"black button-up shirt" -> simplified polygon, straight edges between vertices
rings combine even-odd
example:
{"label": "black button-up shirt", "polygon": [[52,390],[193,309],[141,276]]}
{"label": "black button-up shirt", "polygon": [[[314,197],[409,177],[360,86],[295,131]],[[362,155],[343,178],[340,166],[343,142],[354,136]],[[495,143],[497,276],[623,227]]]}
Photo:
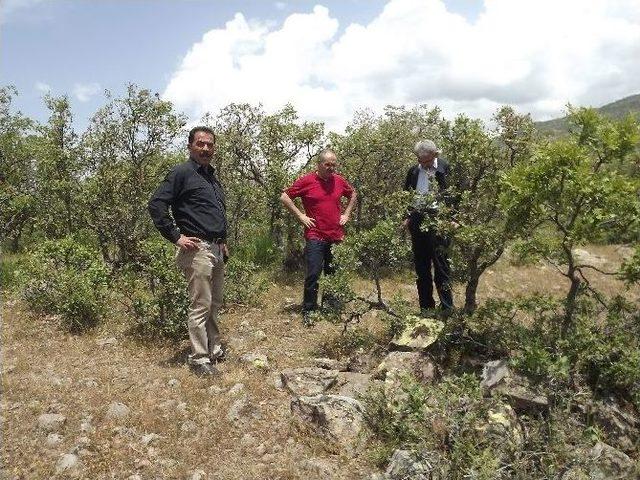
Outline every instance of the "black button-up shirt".
{"label": "black button-up shirt", "polygon": [[[148,209],[155,226],[165,238],[174,243],[178,240],[181,234],[197,237],[208,242],[218,238],[225,239],[227,230],[226,209],[224,193],[221,185],[215,176],[213,168],[209,165],[201,165],[191,158],[189,160],[174,167],[159,186],[149,202]],[[175,223],[169,215],[170,206]]]}

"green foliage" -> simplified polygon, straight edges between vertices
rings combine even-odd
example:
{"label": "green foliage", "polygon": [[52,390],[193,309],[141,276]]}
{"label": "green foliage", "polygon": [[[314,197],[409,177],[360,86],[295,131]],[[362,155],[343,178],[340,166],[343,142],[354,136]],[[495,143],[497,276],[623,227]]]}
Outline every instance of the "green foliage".
{"label": "green foliage", "polygon": [[84,154],[87,161],[86,179],[83,186],[82,207],[83,218],[96,237],[105,260],[110,264],[119,267],[138,260],[140,242],[156,233],[146,212],[147,202],[162,178],[171,166],[184,158],[171,155],[173,147],[178,139],[186,122],[184,116],[175,112],[171,103],[160,99],[159,95],[129,84],[126,97],[113,99],[108,95],[109,103],[95,113],[82,139]]}
{"label": "green foliage", "polygon": [[599,117],[592,109],[579,109],[570,113],[574,127],[571,138],[556,140],[540,146],[534,154],[533,162],[517,166],[506,177],[504,190],[501,196],[501,203],[515,229],[520,219],[529,219],[534,225],[547,227],[532,231],[520,224],[520,234],[529,242],[531,250],[557,267],[571,281],[565,300],[565,314],[562,320],[563,334],[567,334],[573,323],[579,293],[588,287],[581,270],[590,266],[581,263],[575,256],[575,248],[602,235],[625,231],[630,228],[636,228],[640,220],[639,181],[620,173],[611,166],[622,161],[634,150],[640,134],[637,122],[629,119],[621,122],[608,121]]}
{"label": "green foliage", "polygon": [[637,245],[635,249],[634,253],[631,258],[627,259],[623,264],[621,268],[621,276],[624,281],[629,285],[640,283],[640,245]]}
{"label": "green foliage", "polygon": [[268,282],[264,272],[254,262],[243,260],[239,257],[231,256],[225,267],[225,283],[224,294],[225,304],[254,305],[260,305],[262,299],[262,295],[268,287]]}
{"label": "green foliage", "polygon": [[34,212],[36,200],[34,178],[34,171],[31,159],[33,122],[19,113],[14,113],[10,110],[13,99],[18,93],[13,87],[1,87],[0,92],[0,238],[11,241],[10,248],[16,250],[18,241],[29,219]]}
{"label": "green foliage", "polygon": [[188,332],[187,327],[187,317],[189,302],[184,277],[175,263],[175,247],[162,239],[156,238],[141,243],[139,260],[135,264],[131,264],[128,270],[122,272],[120,279],[120,290],[128,299],[127,306],[135,322],[133,329],[137,334],[144,337],[162,337],[175,340],[185,338]]}
{"label": "green foliage", "polygon": [[0,289],[6,292],[8,292],[19,286],[19,271],[23,265],[25,260],[25,255],[21,254],[10,254],[2,253],[0,256]]}
{"label": "green foliage", "polygon": [[375,335],[365,328],[359,327],[348,330],[343,333],[331,338],[324,340],[316,350],[315,355],[331,358],[339,358],[348,357],[356,353],[361,353],[368,350],[375,345],[376,341]]}
{"label": "green foliage", "polygon": [[94,249],[80,244],[70,237],[55,241],[45,241],[30,252],[24,268],[20,273],[23,287],[22,292],[24,298],[32,309],[44,313],[60,315],[62,326],[71,331],[81,331],[96,325],[105,314],[109,279],[109,270]]}

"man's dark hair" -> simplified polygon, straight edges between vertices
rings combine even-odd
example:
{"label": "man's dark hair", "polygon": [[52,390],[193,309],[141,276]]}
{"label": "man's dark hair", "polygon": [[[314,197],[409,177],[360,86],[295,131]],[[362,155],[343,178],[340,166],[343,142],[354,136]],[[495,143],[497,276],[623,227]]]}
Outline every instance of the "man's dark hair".
{"label": "man's dark hair", "polygon": [[204,132],[209,134],[213,136],[215,142],[216,139],[214,131],[210,128],[206,126],[196,126],[190,130],[188,137],[188,144],[192,143],[197,132]]}

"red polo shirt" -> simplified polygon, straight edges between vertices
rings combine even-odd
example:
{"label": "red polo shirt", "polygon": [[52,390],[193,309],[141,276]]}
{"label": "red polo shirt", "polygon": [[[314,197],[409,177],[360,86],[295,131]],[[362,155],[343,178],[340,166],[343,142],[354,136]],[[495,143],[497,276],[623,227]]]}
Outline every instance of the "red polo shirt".
{"label": "red polo shirt", "polygon": [[328,179],[324,180],[315,172],[300,177],[285,191],[290,198],[300,197],[302,201],[306,215],[315,220],[316,227],[305,228],[305,238],[337,242],[344,239],[344,229],[339,223],[341,211],[341,197],[351,198],[354,189],[343,177],[334,173]]}

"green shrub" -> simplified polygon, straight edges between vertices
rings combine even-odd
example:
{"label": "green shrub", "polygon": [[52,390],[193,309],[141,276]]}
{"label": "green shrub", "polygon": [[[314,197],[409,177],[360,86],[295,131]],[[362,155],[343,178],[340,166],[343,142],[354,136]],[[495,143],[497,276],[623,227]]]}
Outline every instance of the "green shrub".
{"label": "green shrub", "polygon": [[257,265],[251,261],[247,261],[235,256],[231,256],[225,267],[225,279],[224,298],[225,304],[256,305],[260,305],[262,295],[268,286],[268,282],[263,273]]}
{"label": "green shrub", "polygon": [[375,345],[376,341],[375,335],[366,329],[361,327],[355,327],[336,336],[325,340],[321,344],[317,349],[315,353],[319,356],[325,356],[331,358],[338,358],[352,356],[354,353],[368,350]]}
{"label": "green shrub", "polygon": [[6,291],[10,291],[19,286],[18,272],[25,261],[25,256],[17,254],[1,254],[0,267],[0,289]]}
{"label": "green shrub", "polygon": [[140,248],[141,256],[136,264],[131,265],[128,271],[124,272],[121,278],[120,289],[128,299],[128,307],[135,321],[134,331],[143,336],[162,337],[177,340],[184,338],[188,335],[187,316],[189,303],[184,276],[176,265],[175,260],[175,247],[162,239],[152,239],[141,243]]}
{"label": "green shrub", "polygon": [[22,295],[30,307],[37,312],[60,315],[63,327],[71,331],[81,331],[96,325],[105,314],[109,271],[98,251],[79,243],[69,237],[61,240],[43,242],[28,254],[24,267],[19,274],[23,286]]}

